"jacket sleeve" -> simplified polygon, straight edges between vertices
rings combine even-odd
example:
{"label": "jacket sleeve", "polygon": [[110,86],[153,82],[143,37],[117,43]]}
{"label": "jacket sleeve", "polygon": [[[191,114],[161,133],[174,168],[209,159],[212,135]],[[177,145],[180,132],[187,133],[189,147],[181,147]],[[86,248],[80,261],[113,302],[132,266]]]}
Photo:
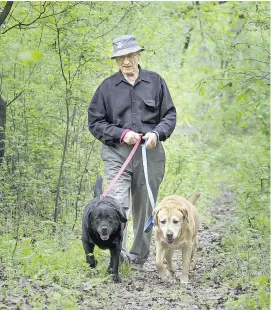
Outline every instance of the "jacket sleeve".
{"label": "jacket sleeve", "polygon": [[168,138],[169,138],[173,131],[174,131],[176,124],[176,109],[174,105],[168,88],[165,81],[161,78],[161,85],[159,97],[160,101],[160,121],[157,125],[154,130],[158,133],[159,137],[159,141],[164,141]]}
{"label": "jacket sleeve", "polygon": [[114,143],[119,142],[122,132],[126,129],[120,128],[114,125],[109,123],[108,118],[103,91],[103,82],[98,88],[95,93],[90,103],[88,110],[88,126],[90,131],[92,135],[103,143],[109,145],[114,145]]}

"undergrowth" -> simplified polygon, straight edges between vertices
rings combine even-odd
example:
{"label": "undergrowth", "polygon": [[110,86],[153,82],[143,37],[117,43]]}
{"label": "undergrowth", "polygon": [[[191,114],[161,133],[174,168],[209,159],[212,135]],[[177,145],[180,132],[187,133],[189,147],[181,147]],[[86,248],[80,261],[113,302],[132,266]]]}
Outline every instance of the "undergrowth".
{"label": "undergrowth", "polygon": [[[264,146],[259,145],[255,146],[254,139],[249,137],[240,139],[230,136],[226,137],[214,150],[203,143],[200,136],[195,135],[192,138],[173,136],[171,142],[175,144],[175,149],[168,147],[165,142],[167,158],[166,174],[160,190],[159,200],[164,196],[175,193],[187,197],[197,191],[202,193],[198,204],[203,224],[212,225],[213,219],[207,216],[208,210],[216,197],[220,195],[220,184],[226,184],[228,189],[235,194],[235,208],[230,215],[231,219],[221,233],[223,237],[218,254],[224,257],[223,263],[215,268],[209,277],[214,278],[217,274],[221,275],[221,283],[234,290],[234,294],[225,296],[224,301],[229,309],[269,309],[269,210],[268,206],[269,186],[267,159],[268,152],[263,152]],[[25,309],[30,302],[32,309],[43,309],[45,304],[48,309],[78,309],[84,301],[84,292],[87,291],[89,297],[88,304],[90,309],[96,306],[95,292],[112,278],[105,273],[109,260],[109,252],[94,248],[99,264],[97,270],[91,271],[85,261],[85,257],[81,243],[81,227],[82,205],[78,215],[79,220],[75,223],[73,213],[67,213],[57,224],[22,209],[18,222],[18,214],[6,212],[0,219],[0,257],[1,265],[0,274],[5,283],[0,293],[3,308],[10,296],[17,309]],[[121,271],[123,277],[131,277],[132,273],[129,266],[123,264]],[[108,294],[104,293],[98,295],[105,300],[109,298]],[[130,237],[133,230],[130,223]]]}

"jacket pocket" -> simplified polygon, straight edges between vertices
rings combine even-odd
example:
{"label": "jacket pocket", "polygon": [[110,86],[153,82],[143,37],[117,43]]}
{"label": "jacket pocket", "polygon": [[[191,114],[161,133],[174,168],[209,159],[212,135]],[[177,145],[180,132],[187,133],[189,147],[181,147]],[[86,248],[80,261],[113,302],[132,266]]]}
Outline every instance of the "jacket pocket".
{"label": "jacket pocket", "polygon": [[153,124],[157,123],[158,119],[159,112],[159,108],[156,104],[155,100],[147,100],[143,99],[144,103],[142,117],[142,122],[146,123],[150,123]]}

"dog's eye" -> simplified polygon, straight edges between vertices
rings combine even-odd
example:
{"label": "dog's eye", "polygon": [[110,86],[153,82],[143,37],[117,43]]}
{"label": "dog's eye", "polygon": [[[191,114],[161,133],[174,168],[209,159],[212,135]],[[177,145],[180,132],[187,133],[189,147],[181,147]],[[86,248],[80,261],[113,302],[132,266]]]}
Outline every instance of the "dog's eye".
{"label": "dog's eye", "polygon": [[160,221],[161,224],[165,224],[166,222],[166,220],[164,220]]}
{"label": "dog's eye", "polygon": [[177,220],[173,220],[173,224],[178,224],[180,222]]}

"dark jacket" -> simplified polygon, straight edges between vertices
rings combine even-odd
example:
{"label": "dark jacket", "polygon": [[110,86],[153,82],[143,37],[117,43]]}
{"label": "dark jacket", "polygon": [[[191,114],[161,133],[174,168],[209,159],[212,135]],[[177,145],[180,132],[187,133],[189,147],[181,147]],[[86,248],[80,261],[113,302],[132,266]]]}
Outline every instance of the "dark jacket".
{"label": "dark jacket", "polygon": [[155,130],[158,133],[160,141],[164,141],[170,136],[174,129],[176,124],[176,110],[174,106],[167,86],[165,82],[157,73],[139,68],[139,76],[134,86],[127,82],[120,71],[111,76],[103,81],[96,91],[90,103],[88,111],[88,123],[89,129],[93,136],[108,146],[119,142],[121,135],[125,129],[130,129],[138,133],[144,133]]}

